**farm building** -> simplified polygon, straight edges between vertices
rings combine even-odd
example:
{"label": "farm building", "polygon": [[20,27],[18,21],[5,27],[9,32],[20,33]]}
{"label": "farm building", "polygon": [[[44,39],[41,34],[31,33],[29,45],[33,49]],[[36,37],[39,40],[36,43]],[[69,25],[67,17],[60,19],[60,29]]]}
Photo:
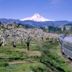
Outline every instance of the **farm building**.
{"label": "farm building", "polygon": [[60,36],[59,39],[61,45],[61,49],[62,53],[68,57],[70,59],[72,59],[72,36]]}

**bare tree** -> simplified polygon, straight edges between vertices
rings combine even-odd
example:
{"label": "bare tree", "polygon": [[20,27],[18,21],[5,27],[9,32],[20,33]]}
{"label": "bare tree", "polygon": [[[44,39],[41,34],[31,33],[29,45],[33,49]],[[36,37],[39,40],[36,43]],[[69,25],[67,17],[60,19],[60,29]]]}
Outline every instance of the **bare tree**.
{"label": "bare tree", "polygon": [[5,29],[4,28],[2,35],[2,39],[3,43],[2,44],[3,46],[6,45],[8,37],[9,37],[9,31]]}
{"label": "bare tree", "polygon": [[27,50],[30,50],[30,43],[32,39],[31,33],[27,31],[28,32],[24,32],[23,36],[24,38],[25,44],[26,42]]}
{"label": "bare tree", "polygon": [[0,36],[0,45],[1,47],[3,43],[3,39],[1,35]]}
{"label": "bare tree", "polygon": [[43,38],[44,34],[42,30],[38,29],[32,30],[34,29],[28,29],[24,32],[23,37],[27,47],[27,50],[30,50],[30,44],[32,40],[34,40],[38,43],[37,44],[41,46],[43,41]]}
{"label": "bare tree", "polygon": [[[21,40],[21,43],[23,43],[24,44],[25,42],[26,46],[27,46],[27,50],[30,50],[30,44],[32,40],[35,40],[37,42],[37,44],[41,46],[44,39],[44,32],[41,29],[24,29],[24,28],[21,28],[21,29],[12,28],[7,30],[5,29],[5,30],[3,30],[3,34],[2,34],[2,40],[0,40],[1,41],[2,45],[5,45],[9,35],[9,39],[12,39],[12,45],[13,45],[13,47],[16,47],[17,39],[18,39],[18,41]],[[19,36],[19,37],[18,37]],[[18,38],[19,38],[19,39]]]}
{"label": "bare tree", "polygon": [[34,33],[34,38],[36,42],[38,45],[38,46],[42,47],[44,40],[44,34],[43,30],[40,29],[36,29]]}
{"label": "bare tree", "polygon": [[12,32],[12,43],[13,47],[16,47],[16,39],[17,33],[16,35],[16,30],[13,29]]}

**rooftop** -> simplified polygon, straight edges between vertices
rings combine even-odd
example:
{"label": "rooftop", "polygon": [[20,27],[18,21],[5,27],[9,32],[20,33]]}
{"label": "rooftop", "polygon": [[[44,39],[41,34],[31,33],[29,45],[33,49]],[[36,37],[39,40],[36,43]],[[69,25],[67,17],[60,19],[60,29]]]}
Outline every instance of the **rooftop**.
{"label": "rooftop", "polygon": [[64,41],[72,43],[72,36],[68,36],[64,38]]}

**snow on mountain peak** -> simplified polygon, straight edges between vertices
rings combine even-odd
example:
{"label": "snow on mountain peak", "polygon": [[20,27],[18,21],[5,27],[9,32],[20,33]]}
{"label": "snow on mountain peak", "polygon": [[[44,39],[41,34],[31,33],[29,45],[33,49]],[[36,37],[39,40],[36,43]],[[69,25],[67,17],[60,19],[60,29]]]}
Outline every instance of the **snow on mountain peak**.
{"label": "snow on mountain peak", "polygon": [[38,13],[35,13],[33,16],[22,19],[21,18],[22,21],[27,20],[31,20],[39,22],[42,21],[51,21],[49,19],[45,18]]}
{"label": "snow on mountain peak", "polygon": [[32,18],[41,18],[43,17],[39,14],[37,13],[33,15]]}

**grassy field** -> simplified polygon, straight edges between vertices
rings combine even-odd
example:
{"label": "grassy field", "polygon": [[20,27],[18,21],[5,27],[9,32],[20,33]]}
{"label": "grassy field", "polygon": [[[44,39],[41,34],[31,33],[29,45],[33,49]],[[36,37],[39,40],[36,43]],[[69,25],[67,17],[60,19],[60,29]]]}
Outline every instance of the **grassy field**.
{"label": "grassy field", "polygon": [[0,47],[0,72],[72,72],[72,71],[71,67],[72,69],[71,63],[68,59],[64,57],[61,53],[60,47],[58,42],[53,43],[51,42],[47,42],[49,41],[45,42],[44,42],[42,46],[38,46],[38,45],[32,42],[30,46],[30,50],[29,51],[27,50],[25,45],[17,45],[16,48],[14,48],[10,45]]}

